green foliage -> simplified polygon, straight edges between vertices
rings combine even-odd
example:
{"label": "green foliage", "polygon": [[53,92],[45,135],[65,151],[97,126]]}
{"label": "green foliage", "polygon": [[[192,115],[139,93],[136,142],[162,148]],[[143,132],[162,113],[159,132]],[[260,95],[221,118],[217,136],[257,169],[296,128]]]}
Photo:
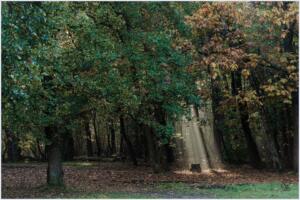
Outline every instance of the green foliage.
{"label": "green foliage", "polygon": [[[76,120],[92,110],[104,110],[108,118],[115,118],[119,115],[128,116],[133,116],[142,123],[151,125],[161,138],[170,138],[173,131],[173,122],[184,113],[187,104],[196,104],[198,100],[196,93],[195,79],[188,73],[187,68],[191,63],[191,56],[189,52],[184,52],[176,47],[175,41],[187,33],[188,29],[183,20],[183,9],[179,4],[165,3],[107,3],[101,2],[79,3],[38,2],[30,3],[17,3],[5,2],[3,6],[3,30],[2,34],[3,42],[3,87],[2,91],[4,114],[4,126],[12,128],[18,133],[23,132],[31,132],[35,129],[39,131],[44,127],[51,125],[62,125]],[[166,124],[157,121],[152,117],[158,104],[168,119]]]}

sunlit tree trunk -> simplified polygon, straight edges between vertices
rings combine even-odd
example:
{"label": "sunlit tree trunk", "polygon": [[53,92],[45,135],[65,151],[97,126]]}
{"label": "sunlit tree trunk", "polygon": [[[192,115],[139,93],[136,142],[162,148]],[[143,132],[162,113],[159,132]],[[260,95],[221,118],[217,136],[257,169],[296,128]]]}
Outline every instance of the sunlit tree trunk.
{"label": "sunlit tree trunk", "polygon": [[92,141],[91,132],[89,124],[89,120],[86,119],[85,122],[85,127],[86,139],[86,143],[87,155],[88,157],[92,157],[93,155],[93,150]]}
{"label": "sunlit tree trunk", "polygon": [[218,141],[219,138],[214,131],[213,122],[213,118],[211,108],[211,106],[209,102],[207,102],[207,105],[204,105],[199,109],[195,107],[196,114],[199,125],[200,132],[203,136],[204,142],[205,145],[211,169],[220,169],[224,167],[222,162],[220,150],[220,144]]}
{"label": "sunlit tree trunk", "polygon": [[99,130],[97,124],[97,114],[95,110],[93,113],[93,125],[95,137],[96,144],[97,150],[97,156],[101,156],[102,151],[101,146],[101,142],[100,137],[98,131]]}
{"label": "sunlit tree trunk", "polygon": [[[217,111],[218,106],[219,107],[222,100],[222,96],[220,87],[221,81],[219,77],[218,76],[215,80],[211,78],[211,92],[212,106],[213,118],[213,125],[214,135],[217,145],[219,148],[219,150],[220,154],[222,149],[225,155],[225,156],[229,157],[228,152],[225,145],[224,138],[224,131],[223,133],[224,125],[224,114],[220,112]],[[210,71],[208,67],[208,71],[210,74]]]}
{"label": "sunlit tree trunk", "polygon": [[210,171],[212,169],[218,169],[223,168],[223,166],[217,142],[216,141],[213,129],[213,120],[210,111],[205,108],[198,110],[195,106],[191,106],[191,122],[184,118],[176,124],[177,158],[177,162],[179,166],[185,169],[192,169],[198,165],[200,170],[204,172]]}

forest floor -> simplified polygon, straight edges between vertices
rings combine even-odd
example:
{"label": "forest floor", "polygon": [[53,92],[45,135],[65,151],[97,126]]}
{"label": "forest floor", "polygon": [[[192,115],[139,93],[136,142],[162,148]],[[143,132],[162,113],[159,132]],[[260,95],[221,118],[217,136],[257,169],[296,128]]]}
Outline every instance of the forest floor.
{"label": "forest floor", "polygon": [[195,173],[173,170],[166,173],[154,174],[150,168],[146,166],[131,167],[130,163],[114,162],[70,162],[64,164],[64,172],[65,188],[50,188],[46,186],[46,163],[28,163],[2,164],[2,198],[298,198],[298,175],[292,172],[284,172],[280,173],[264,170],[257,170],[247,167],[231,167],[221,172],[205,173]]}

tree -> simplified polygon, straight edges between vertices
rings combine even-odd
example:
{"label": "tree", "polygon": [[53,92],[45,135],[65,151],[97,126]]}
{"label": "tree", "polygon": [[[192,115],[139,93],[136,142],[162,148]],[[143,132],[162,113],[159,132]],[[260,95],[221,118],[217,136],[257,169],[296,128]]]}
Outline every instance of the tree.
{"label": "tree", "polygon": [[[254,165],[258,166],[260,162],[260,157],[255,139],[254,129],[251,125],[252,117],[257,111],[262,121],[264,136],[269,143],[268,147],[274,168],[281,169],[283,168],[281,151],[282,143],[278,142],[279,138],[283,137],[282,141],[287,141],[289,136],[284,127],[284,123],[277,123],[278,127],[274,126],[277,120],[284,121],[281,117],[274,117],[273,111],[279,112],[291,102],[293,90],[297,94],[297,84],[294,84],[297,79],[295,72],[298,68],[293,64],[297,63],[297,58],[295,51],[286,53],[284,49],[291,50],[297,40],[297,36],[292,33],[298,32],[293,25],[296,23],[297,9],[297,5],[292,3],[234,3],[230,4],[224,3],[206,3],[197,11],[191,16],[187,18],[187,23],[193,27],[195,38],[194,43],[199,56],[199,64],[191,68],[201,76],[206,67],[211,78],[210,82],[212,91],[213,108],[216,119],[215,125],[217,129],[221,127],[226,128],[227,120],[217,120],[221,118],[219,113],[227,111],[235,105],[238,108],[242,126],[249,149],[248,153]],[[223,133],[219,129],[219,133],[221,140]],[[286,45],[286,41],[290,41],[290,45]],[[279,130],[283,130],[281,134],[279,134]],[[229,80],[232,84],[227,84]],[[291,118],[287,121],[292,122]],[[291,40],[291,32],[293,36]]]}

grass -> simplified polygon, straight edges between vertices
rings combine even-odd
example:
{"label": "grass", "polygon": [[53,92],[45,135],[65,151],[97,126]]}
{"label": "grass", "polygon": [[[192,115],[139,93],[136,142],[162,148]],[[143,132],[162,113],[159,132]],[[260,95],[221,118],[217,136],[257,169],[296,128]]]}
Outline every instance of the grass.
{"label": "grass", "polygon": [[117,192],[105,192],[103,193],[97,192],[93,193],[84,193],[73,195],[69,198],[88,199],[141,199],[152,198],[152,197],[146,194],[139,193],[135,193]]}
{"label": "grass", "polygon": [[97,192],[89,193],[81,192],[70,189],[64,191],[65,194],[59,197],[67,198],[98,199],[120,199],[118,198],[127,199],[131,199],[164,198],[255,198],[290,199],[298,199],[298,184],[267,183],[263,184],[242,184],[238,185],[218,186],[203,186],[191,185],[183,183],[163,183],[148,189],[150,190],[146,192]]}
{"label": "grass", "polygon": [[230,185],[222,187],[200,187],[190,186],[186,184],[182,183],[167,183],[157,186],[158,190],[167,191],[173,190],[184,195],[190,195],[197,196],[197,195],[210,198],[278,198],[280,199],[285,198],[285,199],[289,198],[293,198],[298,199],[298,184],[288,184],[276,183],[254,184]]}

